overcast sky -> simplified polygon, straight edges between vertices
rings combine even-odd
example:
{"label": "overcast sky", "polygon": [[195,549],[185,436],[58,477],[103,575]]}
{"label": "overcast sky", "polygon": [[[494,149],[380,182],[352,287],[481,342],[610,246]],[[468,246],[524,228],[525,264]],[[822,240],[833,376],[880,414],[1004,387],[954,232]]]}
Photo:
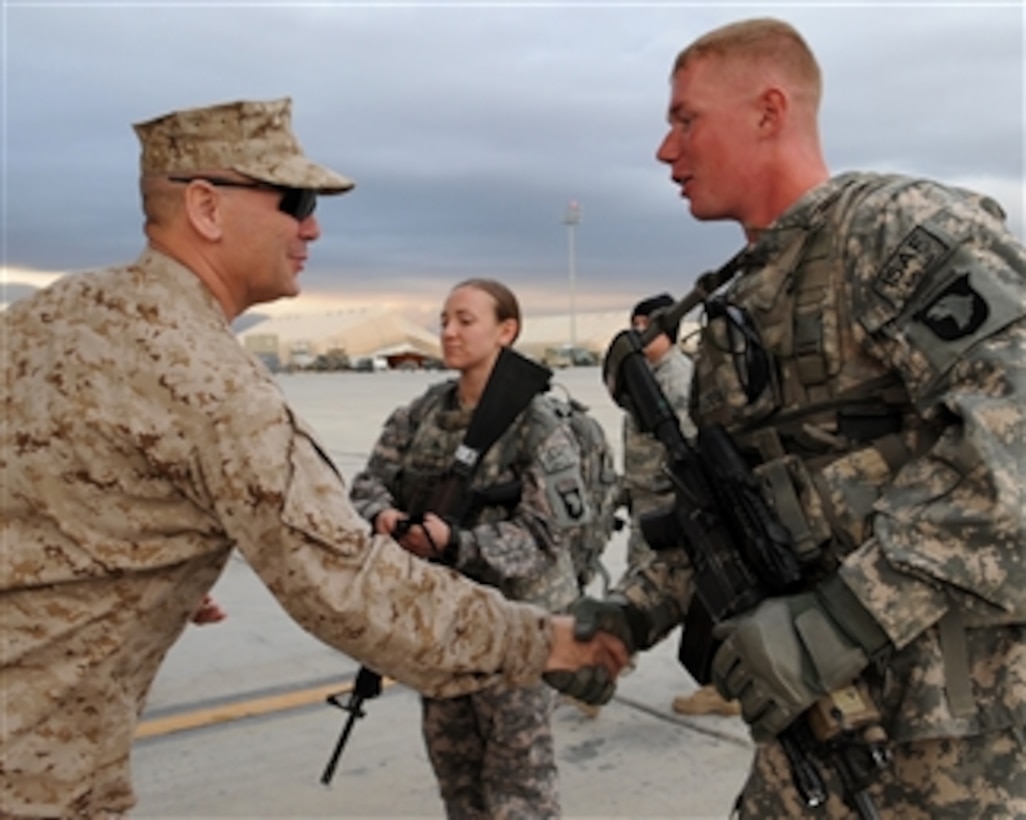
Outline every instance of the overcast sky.
{"label": "overcast sky", "polygon": [[669,68],[678,50],[708,29],[745,17],[773,15],[797,25],[817,54],[825,76],[824,141],[830,168],[903,171],[978,188],[1003,202],[1015,233],[1024,236],[1024,13],[1021,3],[670,4],[666,3],[404,3],[60,2],[5,0],[4,227],[8,300],[25,292],[19,283],[43,281],[28,274],[71,271],[133,260],[143,245],[137,192],[138,146],[129,124],[177,109],[239,99],[294,98],[293,124],[307,154],[358,181],[351,195],[321,199],[318,212],[323,233],[302,276],[304,296],[277,307],[292,312],[312,307],[415,303],[432,320],[449,285],[470,275],[494,275],[515,287],[528,313],[567,312],[569,303],[569,241],[562,219],[569,200],[578,200],[583,217],[576,233],[576,309],[620,309],[663,288],[680,297],[696,275],[726,259],[742,242],[736,225],[695,222],[653,152],[664,135]]}

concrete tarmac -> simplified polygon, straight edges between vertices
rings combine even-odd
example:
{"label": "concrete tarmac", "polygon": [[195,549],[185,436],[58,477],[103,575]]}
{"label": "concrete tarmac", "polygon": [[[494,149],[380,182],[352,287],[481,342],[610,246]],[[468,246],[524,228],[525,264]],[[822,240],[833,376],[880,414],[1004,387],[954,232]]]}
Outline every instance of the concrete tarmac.
{"label": "concrete tarmac", "polygon": [[[345,690],[359,668],[357,662],[317,641],[293,623],[253,573],[237,552],[213,592],[230,616],[221,624],[190,628],[169,653],[150,694],[132,759],[138,802],[133,818],[255,817],[438,818],[445,816],[420,735],[419,695],[400,685],[392,685],[366,705],[366,716],[356,723],[331,785],[321,785],[320,778],[347,714],[325,703],[325,692]],[[696,686],[676,661],[676,632],[659,646],[637,658],[637,667],[622,678],[614,699],[591,718],[570,703],[560,705],[553,720],[565,818],[722,818],[728,816],[751,759],[752,745],[740,719],[716,716],[681,717],[669,708],[673,697]],[[281,383],[293,406],[319,431],[346,477],[361,468],[388,412],[441,377],[437,372],[282,376]],[[620,412],[604,394],[596,367],[557,372],[557,380],[591,407],[618,448],[620,437]],[[621,532],[611,544],[603,561],[614,578],[622,572],[626,538]]]}

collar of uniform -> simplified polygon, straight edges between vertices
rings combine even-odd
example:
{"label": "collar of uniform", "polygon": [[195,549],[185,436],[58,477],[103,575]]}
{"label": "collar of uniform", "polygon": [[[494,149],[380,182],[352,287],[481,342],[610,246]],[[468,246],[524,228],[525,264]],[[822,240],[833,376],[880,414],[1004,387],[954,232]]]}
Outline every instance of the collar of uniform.
{"label": "collar of uniform", "polygon": [[470,408],[460,408],[458,397],[458,382],[453,380],[451,388],[447,393],[441,407],[436,416],[436,423],[440,429],[447,431],[461,430],[467,428],[473,415],[474,410]]}
{"label": "collar of uniform", "polygon": [[175,294],[175,298],[185,305],[191,313],[197,316],[205,314],[215,317],[226,329],[230,329],[230,325],[219,302],[213,293],[193,271],[171,257],[151,246],[147,246],[132,266],[152,273],[168,284],[168,288]]}
{"label": "collar of uniform", "polygon": [[652,370],[656,371],[660,370],[668,365],[673,357],[676,347],[675,345],[667,349],[665,353],[656,360],[652,365]]}
{"label": "collar of uniform", "polygon": [[819,223],[823,213],[832,201],[841,193],[854,174],[844,174],[832,178],[808,191],[764,231],[749,250],[746,261],[746,267],[761,267],[767,259],[775,257],[785,248],[792,244],[797,237],[804,235]]}

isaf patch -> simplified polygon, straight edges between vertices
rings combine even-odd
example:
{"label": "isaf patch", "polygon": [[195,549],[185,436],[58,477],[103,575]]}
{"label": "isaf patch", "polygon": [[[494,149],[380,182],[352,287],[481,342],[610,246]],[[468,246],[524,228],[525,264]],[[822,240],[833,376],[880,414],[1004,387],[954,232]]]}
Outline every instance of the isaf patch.
{"label": "isaf patch", "polygon": [[968,273],[963,273],[933,298],[931,302],[912,317],[925,326],[941,340],[950,342],[973,334],[981,327],[990,315],[990,310],[985,299],[970,285]]}
{"label": "isaf patch", "polygon": [[874,283],[874,290],[894,306],[904,305],[918,287],[924,275],[934,267],[949,252],[949,245],[936,235],[922,227],[916,227],[902,241],[885,263]]}
{"label": "isaf patch", "polygon": [[549,446],[541,449],[538,455],[539,462],[544,472],[551,475],[567,469],[574,466],[576,461],[572,453],[565,448]]}

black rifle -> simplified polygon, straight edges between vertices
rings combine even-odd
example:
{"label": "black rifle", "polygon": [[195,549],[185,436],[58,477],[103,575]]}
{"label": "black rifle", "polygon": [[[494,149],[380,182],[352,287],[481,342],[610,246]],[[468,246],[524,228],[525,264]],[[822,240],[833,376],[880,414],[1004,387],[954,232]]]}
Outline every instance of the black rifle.
{"label": "black rifle", "polygon": [[382,677],[365,666],[360,666],[348,699],[344,704],[339,699],[340,692],[327,696],[327,703],[350,713],[349,714],[323,773],[321,779],[322,784],[329,785],[332,780],[340,758],[356,720],[363,717],[365,713],[362,709],[362,704],[367,700],[377,697],[382,691]]}
{"label": "black rifle", "polygon": [[[666,448],[668,470],[677,498],[672,509],[643,517],[642,525],[646,540],[655,549],[683,546],[694,569],[695,596],[685,617],[680,648],[680,661],[700,684],[710,683],[712,659],[721,642],[713,636],[714,625],[753,608],[766,597],[791,594],[809,588],[811,582],[791,546],[791,536],[760,493],[758,480],[724,428],[713,424],[699,429],[696,449],[684,438],[676,415],[644,360],[643,350],[651,335],[660,332],[657,320],[652,334],[623,331],[611,342],[603,364],[603,378],[615,402],[633,414],[641,430],[652,433]],[[777,736],[789,762],[795,786],[809,808],[821,805],[827,800],[826,786],[812,756],[822,750],[833,763],[843,784],[845,798],[865,820],[879,817],[866,789],[889,761],[886,737],[879,724],[880,716],[863,686],[852,686],[823,698],[806,713],[807,719],[794,722]]]}
{"label": "black rifle", "polygon": [[[520,499],[521,485],[517,480],[481,490],[471,490],[472,480],[485,454],[537,395],[548,390],[552,372],[547,367],[504,347],[500,352],[449,469],[434,489],[428,502],[423,507],[409,511],[409,517],[399,522],[393,537],[400,538],[413,526],[422,524],[425,512],[432,512],[453,527],[462,526],[476,515],[483,506],[495,504],[513,507]],[[341,704],[336,695],[329,696],[326,702],[350,712],[321,780],[325,786],[330,783],[355,721],[364,715],[361,704],[381,693],[381,675],[361,665],[353,690],[346,704]]]}

